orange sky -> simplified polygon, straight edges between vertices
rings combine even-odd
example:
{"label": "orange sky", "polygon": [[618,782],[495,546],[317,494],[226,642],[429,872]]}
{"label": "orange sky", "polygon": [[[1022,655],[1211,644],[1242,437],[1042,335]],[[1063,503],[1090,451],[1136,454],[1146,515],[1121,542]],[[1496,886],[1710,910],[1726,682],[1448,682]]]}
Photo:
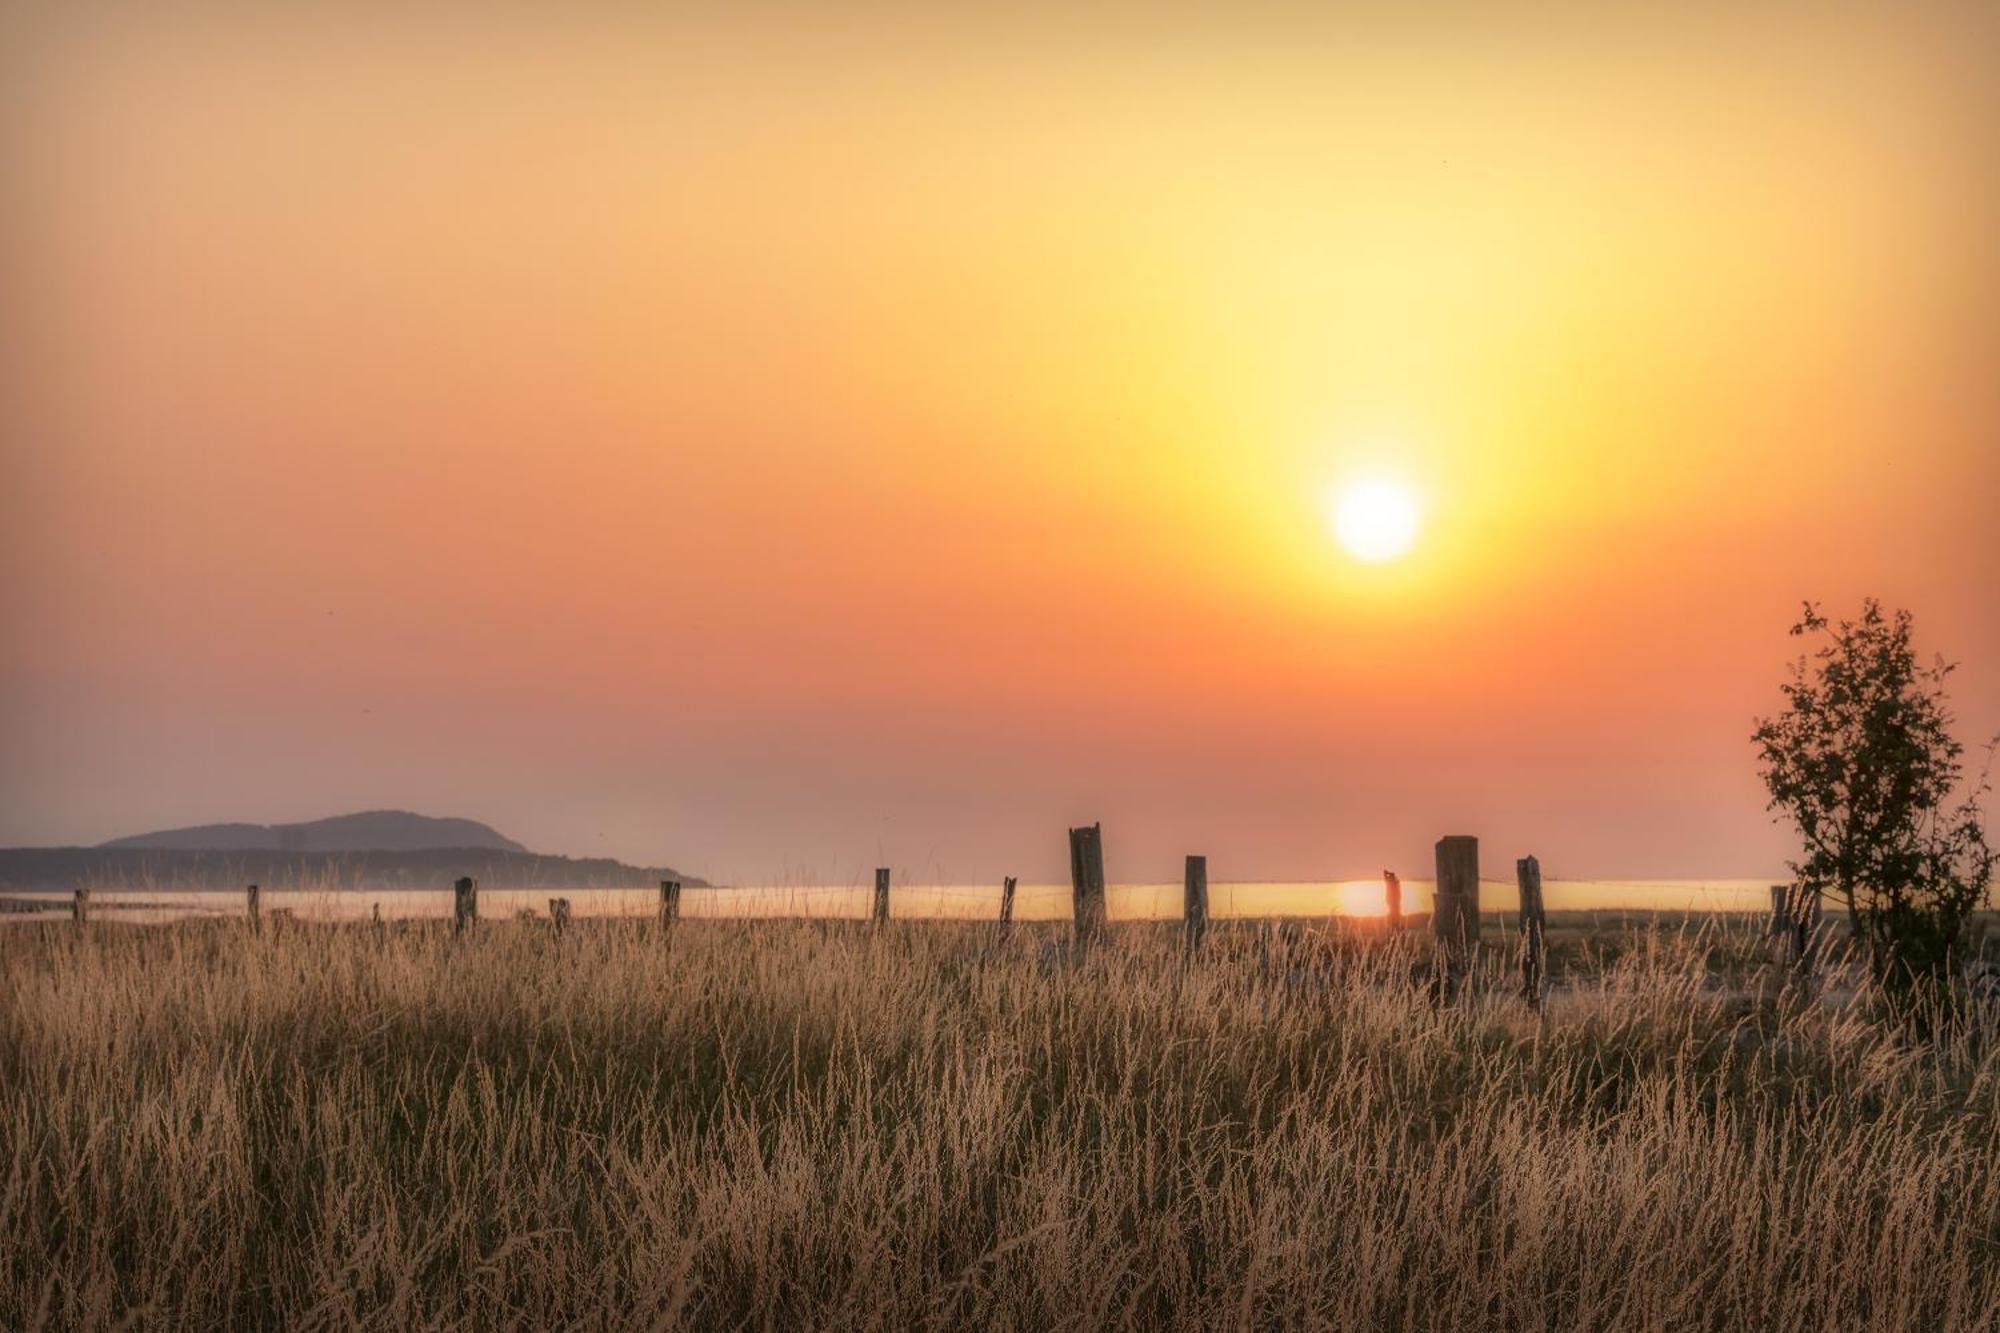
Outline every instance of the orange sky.
{"label": "orange sky", "polygon": [[[1230,877],[1341,877],[1425,864],[1437,833],[1480,832],[1493,862],[1533,849],[1554,875],[1765,875],[1787,851],[1764,817],[1746,734],[1773,701],[1798,598],[1849,607],[1870,592],[1915,610],[1925,642],[1967,662],[1955,686],[1969,741],[2000,728],[2000,400],[1992,365],[2000,320],[2000,100],[1988,75],[2000,22],[1977,6],[1687,7],[1608,20],[1589,7],[1289,8],[830,8],[398,15],[356,6],[320,18],[155,4],[0,18],[7,212],[0,373],[0,843],[90,841],[151,826],[395,806],[485,818],[537,848],[665,861],[716,878],[849,879],[884,861],[936,880],[1061,873],[1064,823],[1103,818],[1114,879],[1170,878],[1190,850]],[[1330,494],[1365,472],[1406,479],[1426,513],[1415,552],[1386,566],[1356,564],[1326,534]]]}

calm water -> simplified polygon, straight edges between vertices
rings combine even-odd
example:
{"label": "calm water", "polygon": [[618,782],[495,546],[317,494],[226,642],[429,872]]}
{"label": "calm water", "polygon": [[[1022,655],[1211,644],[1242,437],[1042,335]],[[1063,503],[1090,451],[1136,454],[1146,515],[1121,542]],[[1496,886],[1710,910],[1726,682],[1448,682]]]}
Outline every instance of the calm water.
{"label": "calm water", "polygon": [[[1766,911],[1770,905],[1769,880],[1653,881],[1546,881],[1543,896],[1548,911],[1611,909],[1662,911]],[[1314,883],[1211,883],[1211,914],[1216,917],[1379,915],[1385,909],[1381,880]],[[682,893],[681,913],[688,918],[800,916],[816,918],[867,917],[873,899],[871,885],[687,888]],[[265,890],[262,907],[316,920],[366,920],[378,909],[384,919],[443,918],[451,914],[453,893],[446,889]],[[486,919],[508,918],[526,910],[545,916],[551,896],[568,897],[575,916],[650,917],[658,912],[658,888],[604,889],[509,888],[480,886],[479,914]],[[193,915],[241,915],[246,908],[242,891],[177,891],[100,887],[92,891],[92,920],[153,921]],[[896,884],[891,889],[892,916],[989,920],[999,914],[1000,886]],[[1111,885],[1107,904],[1112,919],[1174,919],[1183,911],[1181,884]],[[1072,910],[1068,884],[1022,885],[1017,888],[1015,914],[1017,920],[1067,920]],[[69,894],[0,894],[10,904],[36,903],[40,911],[0,912],[0,922],[38,920],[70,912]],[[1489,911],[1513,910],[1518,902],[1512,882],[1484,881],[1480,906]],[[1428,913],[1433,885],[1428,881],[1404,880],[1403,901],[1406,913]]]}

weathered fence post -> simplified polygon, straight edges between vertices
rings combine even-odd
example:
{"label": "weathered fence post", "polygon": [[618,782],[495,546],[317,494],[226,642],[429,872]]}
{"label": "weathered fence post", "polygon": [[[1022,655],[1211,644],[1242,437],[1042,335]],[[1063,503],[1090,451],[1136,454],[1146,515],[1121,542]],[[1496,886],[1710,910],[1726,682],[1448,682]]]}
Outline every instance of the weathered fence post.
{"label": "weathered fence post", "polygon": [[1184,933],[1187,951],[1193,953],[1201,947],[1208,923],[1209,911],[1208,879],[1205,855],[1188,855],[1185,860],[1184,885]]}
{"label": "weathered fence post", "polygon": [[1402,899],[1402,888],[1399,876],[1395,873],[1386,869],[1383,873],[1387,927],[1393,932],[1400,930],[1403,924]]}
{"label": "weathered fence post", "polygon": [[1773,965],[1782,969],[1793,962],[1792,948],[1795,941],[1792,925],[1792,902],[1791,885],[1772,885],[1770,889],[1772,908],[1772,915],[1768,930],[1767,948]]}
{"label": "weathered fence post", "polygon": [[1004,878],[1001,901],[999,920],[1002,927],[1010,927],[1013,919],[1017,882],[1016,877],[1009,876]]}
{"label": "weathered fence post", "polygon": [[875,876],[872,918],[875,925],[879,926],[888,922],[890,918],[890,892],[891,870],[885,867],[875,869]]}
{"label": "weathered fence post", "polygon": [[1432,930],[1439,949],[1445,996],[1453,995],[1477,948],[1480,927],[1479,906],[1478,839],[1472,836],[1452,835],[1440,839],[1435,847],[1436,871]]}
{"label": "weathered fence post", "polygon": [[1087,947],[1101,932],[1106,921],[1105,882],[1100,824],[1069,829],[1073,893],[1073,910],[1077,945]]}
{"label": "weathered fence post", "polygon": [[72,920],[75,925],[80,927],[88,924],[90,892],[85,888],[76,888],[73,893],[72,910]]}
{"label": "weathered fence post", "polygon": [[1519,919],[1522,935],[1523,994],[1530,1008],[1538,1012],[1545,987],[1545,917],[1539,860],[1533,855],[1517,860],[1517,880],[1520,898]]}
{"label": "weathered fence post", "polygon": [[462,877],[455,882],[453,912],[454,933],[462,933],[477,922],[477,892],[476,881],[470,877]]}
{"label": "weathered fence post", "polygon": [[549,911],[554,933],[559,936],[565,932],[570,922],[571,912],[571,903],[567,897],[549,898]]}
{"label": "weathered fence post", "polygon": [[248,924],[252,933],[261,933],[261,891],[259,885],[253,883],[246,886],[246,911]]}
{"label": "weathered fence post", "polygon": [[1822,913],[1822,897],[1816,886],[1801,883],[1790,886],[1785,895],[1785,913],[1782,925],[1785,934],[1788,962],[1801,978],[1809,977],[1815,961]]}
{"label": "weathered fence post", "polygon": [[662,879],[659,883],[659,920],[662,928],[669,928],[679,919],[682,882],[676,879]]}

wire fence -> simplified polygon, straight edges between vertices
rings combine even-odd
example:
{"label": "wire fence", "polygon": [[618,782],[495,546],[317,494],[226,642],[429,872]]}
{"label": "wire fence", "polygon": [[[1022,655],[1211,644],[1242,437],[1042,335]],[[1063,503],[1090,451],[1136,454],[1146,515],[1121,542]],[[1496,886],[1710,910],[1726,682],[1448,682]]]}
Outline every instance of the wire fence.
{"label": "wire fence", "polygon": [[[1725,880],[1596,880],[1549,877],[1544,879],[1544,902],[1549,911],[1752,912],[1770,910],[1769,881]],[[867,918],[873,907],[873,883],[686,887],[679,898],[679,915],[690,919]],[[1377,917],[1387,909],[1381,879],[1313,882],[1216,882],[1209,887],[1209,913],[1214,919],[1289,917]],[[261,910],[268,915],[314,920],[395,920],[448,918],[452,911],[452,889],[365,888],[263,889]],[[480,885],[479,914],[489,919],[548,914],[552,900],[566,899],[574,917],[654,917],[661,907],[657,886],[613,888]],[[92,920],[160,920],[191,916],[240,916],[247,910],[244,889],[181,890],[106,886],[91,890],[89,912]],[[1002,885],[891,883],[890,913],[900,919],[978,920],[999,917]],[[1183,914],[1183,885],[1163,882],[1107,886],[1107,909],[1112,920],[1174,920]],[[1066,883],[1022,884],[1015,889],[1013,915],[1017,921],[1067,920],[1072,912],[1072,887]],[[72,893],[0,893],[0,923],[61,918],[72,912]],[[1519,907],[1513,880],[1481,877],[1481,907],[1485,913],[1510,913]],[[1405,914],[1426,915],[1434,886],[1429,880],[1403,880]]]}

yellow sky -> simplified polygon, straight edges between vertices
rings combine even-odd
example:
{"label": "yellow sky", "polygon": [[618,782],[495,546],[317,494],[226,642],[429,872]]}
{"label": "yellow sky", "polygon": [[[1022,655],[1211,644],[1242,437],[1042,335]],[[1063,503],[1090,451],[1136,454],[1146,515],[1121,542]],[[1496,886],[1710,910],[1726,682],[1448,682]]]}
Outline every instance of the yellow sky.
{"label": "yellow sky", "polygon": [[[13,743],[0,767],[0,841],[95,839],[141,826],[393,804],[487,817],[535,846],[659,858],[712,875],[845,875],[886,855],[948,877],[1056,868],[1064,820],[1125,820],[1128,878],[1160,877],[1188,849],[1270,876],[1363,874],[1462,827],[1584,874],[1766,873],[1785,850],[1764,824],[1744,735],[1773,692],[1798,597],[1906,603],[1934,645],[1968,659],[1959,701],[1975,730],[2000,725],[1994,389],[1996,102],[1981,64],[2000,26],[1974,6],[1686,8],[1607,20],[1590,9],[1471,5],[1427,10],[869,8],[401,15],[106,6],[7,18],[8,315],[0,703]],[[1407,480],[1426,512],[1416,551],[1390,566],[1358,565],[1328,540],[1324,511],[1340,482],[1381,472]]]}

